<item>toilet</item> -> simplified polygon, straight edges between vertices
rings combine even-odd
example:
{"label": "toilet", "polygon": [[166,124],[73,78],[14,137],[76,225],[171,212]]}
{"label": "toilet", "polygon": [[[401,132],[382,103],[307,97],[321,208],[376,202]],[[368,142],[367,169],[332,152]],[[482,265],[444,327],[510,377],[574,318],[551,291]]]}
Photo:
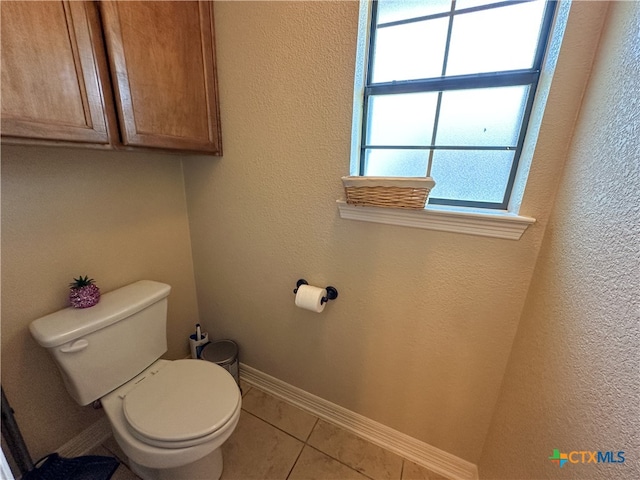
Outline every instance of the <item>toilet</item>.
{"label": "toilet", "polygon": [[111,426],[115,440],[128,458],[131,470],[145,480],[178,480],[217,479],[222,475],[223,461],[220,447],[234,431],[241,412],[241,394],[233,376],[226,370],[214,363],[189,359],[169,361],[160,358],[167,350],[166,326],[167,300],[171,287],[159,282],[143,280],[104,294],[97,305],[85,309],[67,308],[33,321],[30,325],[31,334],[40,345],[48,349],[57,364],[68,392],[77,403],[84,405],[100,400]]}

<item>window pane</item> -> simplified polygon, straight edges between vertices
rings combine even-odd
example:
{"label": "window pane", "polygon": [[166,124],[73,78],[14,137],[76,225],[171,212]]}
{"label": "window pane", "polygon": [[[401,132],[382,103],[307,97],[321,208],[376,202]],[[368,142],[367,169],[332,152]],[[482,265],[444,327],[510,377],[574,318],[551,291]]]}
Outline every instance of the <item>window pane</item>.
{"label": "window pane", "polygon": [[514,155],[514,151],[459,151],[439,150],[434,152],[434,157],[431,174],[437,184],[432,191],[430,196],[437,198],[502,203]]}
{"label": "window pane", "polygon": [[437,134],[436,145],[485,146],[516,146],[522,122],[529,86],[508,87],[452,91],[443,92],[442,103]]}
{"label": "window pane", "polygon": [[367,149],[365,155],[365,176],[413,176],[424,177],[426,174],[429,151],[423,150],[381,149]]}
{"label": "window pane", "polygon": [[459,15],[454,18],[449,58],[447,66],[447,76],[530,68],[533,64],[544,6],[544,2],[531,2]]}
{"label": "window pane", "polygon": [[450,11],[451,7],[451,0],[380,0],[378,3],[378,24],[413,18]]}
{"label": "window pane", "polygon": [[400,145],[425,146],[431,143],[437,98],[437,93],[425,93],[369,96],[369,104],[367,125],[368,126],[366,145]]}
{"label": "window pane", "polygon": [[375,47],[371,81],[373,83],[388,82],[396,80],[405,80],[440,76],[442,71],[448,19],[435,19],[433,20],[382,28],[378,29],[376,33]]}

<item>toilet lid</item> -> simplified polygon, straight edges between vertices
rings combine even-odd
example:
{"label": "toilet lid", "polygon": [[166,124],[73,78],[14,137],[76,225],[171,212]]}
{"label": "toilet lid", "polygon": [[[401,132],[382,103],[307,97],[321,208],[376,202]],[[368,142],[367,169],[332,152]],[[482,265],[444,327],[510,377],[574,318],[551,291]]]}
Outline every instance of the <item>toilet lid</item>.
{"label": "toilet lid", "polygon": [[199,360],[176,360],[169,363],[154,374],[148,376],[124,397],[123,402],[124,415],[132,429],[146,438],[169,442],[195,439],[211,434],[226,424],[235,412],[241,397],[235,380],[226,370],[216,364]]}

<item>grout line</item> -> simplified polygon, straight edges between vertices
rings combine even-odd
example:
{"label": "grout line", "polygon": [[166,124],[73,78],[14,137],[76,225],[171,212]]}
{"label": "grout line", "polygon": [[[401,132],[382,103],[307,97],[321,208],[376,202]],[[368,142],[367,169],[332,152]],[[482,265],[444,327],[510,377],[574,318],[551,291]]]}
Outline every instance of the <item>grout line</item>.
{"label": "grout line", "polygon": [[334,457],[330,454],[326,452],[323,451],[317,447],[311,446],[313,445],[306,444],[309,448],[313,449],[322,454],[337,462],[353,471],[354,471],[363,476],[371,480],[376,480],[372,477],[371,477],[365,473],[358,470],[352,466],[339,459]]}
{"label": "grout line", "polygon": [[285,480],[287,480],[291,474],[297,463],[304,449],[307,445],[306,441],[300,439],[287,432],[275,425],[253,413],[248,411],[243,408],[242,411],[251,416],[263,422],[269,426],[283,433],[297,441],[301,444],[301,448],[286,477],[285,476]]}
{"label": "grout line", "polygon": [[[317,416],[315,422],[305,440],[301,440],[293,435],[263,418],[243,408],[244,412],[274,428],[299,441],[302,443],[302,447],[291,468],[284,480],[287,480],[293,471],[305,447],[308,447],[324,455],[357,473],[371,480],[376,480],[368,475],[358,470],[352,466],[324,451],[317,447],[310,445],[308,442],[313,432],[320,420]],[[286,401],[279,399],[268,393],[263,391],[256,387],[252,387],[275,400],[291,405]],[[397,479],[400,480],[401,476]],[[292,405],[297,408],[295,405]]]}
{"label": "grout line", "polygon": [[296,406],[282,399],[276,397],[264,391],[257,387],[252,386],[252,388],[275,401],[280,402],[288,406],[301,411],[306,414],[310,416],[316,418],[312,428],[310,430],[305,439],[299,438],[289,432],[286,431],[280,427],[272,423],[268,420],[250,412],[243,407],[242,410],[253,415],[255,417],[261,420],[294,438],[306,444],[313,431],[319,420],[319,417],[303,410]]}
{"label": "grout line", "polygon": [[288,480],[291,474],[295,468],[300,457],[301,456],[304,449],[307,445],[304,443],[303,443],[299,453],[298,454],[289,471],[286,477],[285,476],[285,480]]}
{"label": "grout line", "polygon": [[[314,430],[321,419],[317,416],[315,422],[305,440],[301,440],[265,419],[253,413],[243,409],[247,413],[271,426],[303,443],[303,447],[295,461],[285,480],[288,479],[299,459],[305,446],[311,448],[337,462],[355,472],[371,480],[376,480],[365,473],[326,452],[315,446],[309,444],[308,442]],[[257,387],[252,387],[271,398],[277,401],[280,401],[296,408],[298,407],[274,396],[269,393],[263,391]],[[398,480],[401,480],[402,470],[405,459],[401,457],[402,462],[401,465],[401,471]],[[378,446],[366,440],[365,441],[374,446]]]}
{"label": "grout line", "polygon": [[305,440],[305,444],[308,444],[308,442],[312,434],[318,423],[320,419],[317,416],[313,426],[310,431]]}
{"label": "grout line", "polygon": [[253,413],[243,409],[241,410],[248,414],[261,421],[285,434],[299,442],[303,444],[303,445],[306,444],[305,441],[301,440],[290,433],[275,425]]}

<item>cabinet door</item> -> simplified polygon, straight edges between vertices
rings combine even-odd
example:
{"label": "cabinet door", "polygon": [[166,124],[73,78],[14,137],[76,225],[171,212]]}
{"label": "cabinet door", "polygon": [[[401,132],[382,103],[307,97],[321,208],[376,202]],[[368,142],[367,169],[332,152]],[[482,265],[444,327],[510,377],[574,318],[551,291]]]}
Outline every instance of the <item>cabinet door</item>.
{"label": "cabinet door", "polygon": [[3,136],[109,144],[108,124],[106,119],[102,80],[98,72],[99,54],[104,64],[104,54],[101,43],[101,32],[98,22],[97,11],[92,3],[59,1],[1,1],[1,91],[2,95],[1,116],[1,131]]}
{"label": "cabinet door", "polygon": [[181,1],[105,1],[100,4],[120,126],[122,140],[125,145],[208,152],[221,155],[220,131],[215,62],[213,15],[211,2]]}

